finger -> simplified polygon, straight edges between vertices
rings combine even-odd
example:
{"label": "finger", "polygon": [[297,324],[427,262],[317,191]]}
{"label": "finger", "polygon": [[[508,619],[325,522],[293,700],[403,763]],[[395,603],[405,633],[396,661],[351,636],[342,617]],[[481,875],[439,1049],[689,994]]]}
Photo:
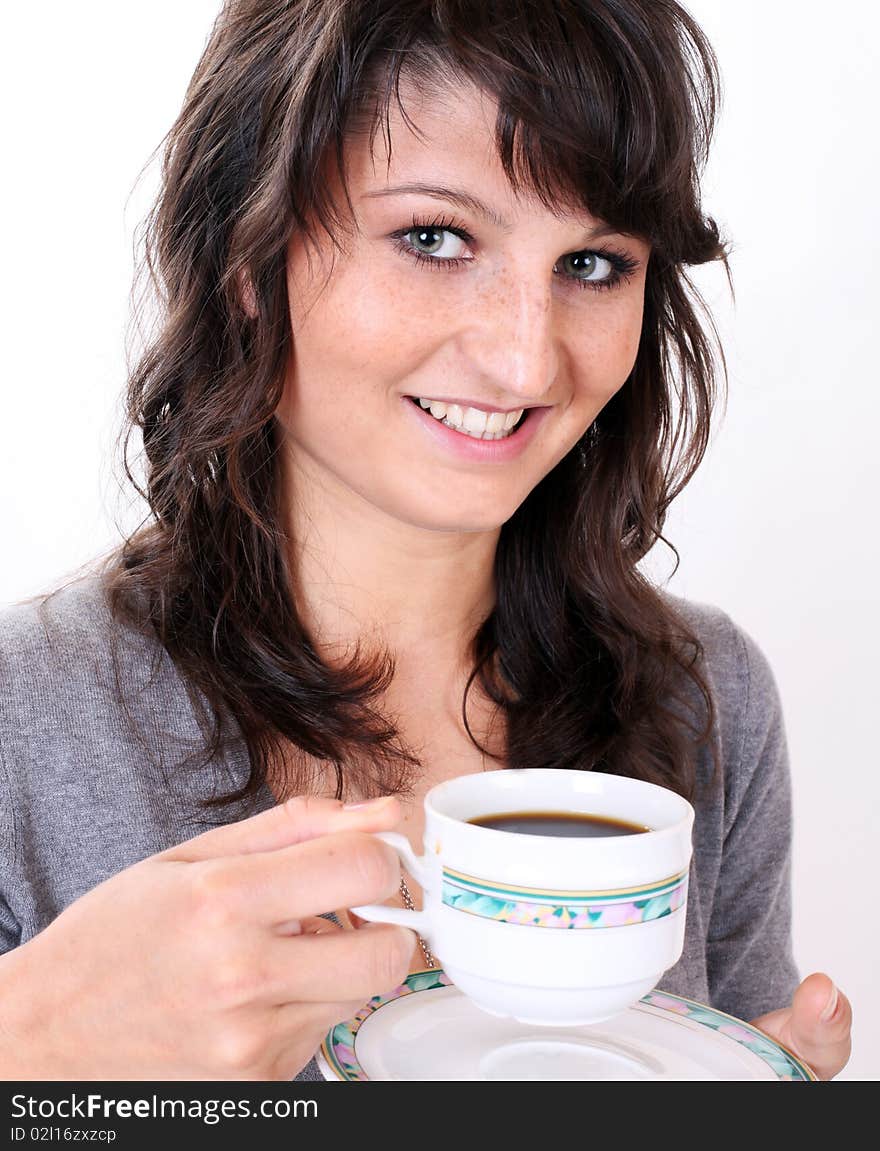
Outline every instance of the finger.
{"label": "finger", "polygon": [[417,937],[413,931],[395,925],[370,923],[356,932],[338,931],[294,938],[275,936],[262,946],[259,961],[260,1001],[277,1007],[306,1003],[364,1003],[373,996],[387,994],[402,985],[408,973],[417,944]]}
{"label": "finger", "polygon": [[245,1028],[237,1041],[247,1053],[236,1056],[236,1062],[241,1061],[241,1067],[250,1073],[255,1072],[260,1080],[292,1080],[313,1056],[337,1023],[353,1018],[364,1006],[359,1000],[313,1004],[299,1004],[268,1010],[259,1018],[258,1025]]}
{"label": "finger", "polygon": [[274,1062],[277,1077],[286,1080],[292,1079],[303,1065],[303,1045],[305,1040],[315,1054],[329,1034],[337,1024],[351,1020],[363,1009],[368,1001],[355,999],[350,1001],[300,1005],[290,1005],[275,1009],[272,1014],[271,1028],[272,1046],[279,1052]]}
{"label": "finger", "polygon": [[339,800],[312,796],[297,796],[253,817],[210,830],[161,853],[157,857],[168,861],[191,862],[258,852],[269,852],[340,830],[353,829],[368,831],[388,830],[398,823],[401,815],[399,802],[392,796],[385,796],[361,805],[346,807]]}
{"label": "finger", "polygon": [[201,890],[237,919],[276,928],[281,924],[340,908],[383,901],[399,890],[400,866],[397,854],[391,847],[371,834],[359,831],[346,831],[321,836],[283,849],[209,860],[199,863]]}
{"label": "finger", "polygon": [[287,936],[300,935],[320,935],[343,931],[343,927],[339,924],[320,916],[311,916],[300,919],[294,919],[276,928],[276,933]]}
{"label": "finger", "polygon": [[851,1053],[852,1009],[847,997],[838,989],[827,974],[817,972],[807,977],[796,990],[793,999],[789,1029],[792,1046],[823,1080],[832,1078],[846,1065]]}

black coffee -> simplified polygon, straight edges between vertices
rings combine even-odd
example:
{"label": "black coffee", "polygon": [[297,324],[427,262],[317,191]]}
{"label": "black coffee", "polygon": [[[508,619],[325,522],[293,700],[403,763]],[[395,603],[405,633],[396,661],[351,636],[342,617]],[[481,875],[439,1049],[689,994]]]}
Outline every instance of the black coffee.
{"label": "black coffee", "polygon": [[598,838],[622,836],[641,833],[651,830],[645,826],[606,816],[559,811],[521,811],[487,815],[470,819],[469,824],[499,830],[541,836]]}

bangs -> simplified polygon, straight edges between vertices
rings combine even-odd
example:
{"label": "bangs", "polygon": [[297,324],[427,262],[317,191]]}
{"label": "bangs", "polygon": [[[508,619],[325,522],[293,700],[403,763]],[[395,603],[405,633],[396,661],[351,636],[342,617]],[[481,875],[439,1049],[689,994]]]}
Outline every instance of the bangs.
{"label": "bangs", "polygon": [[560,217],[588,214],[620,232],[641,237],[672,262],[701,262],[703,226],[698,207],[700,170],[708,154],[720,92],[715,56],[699,29],[678,5],[656,0],[643,4],[565,0],[551,4],[530,2],[470,4],[439,0],[433,3],[384,5],[377,21],[375,4],[353,5],[372,20],[353,40],[363,42],[360,70],[353,61],[340,62],[339,76],[352,79],[345,129],[337,135],[337,161],[350,209],[351,201],[344,173],[342,136],[369,133],[371,151],[380,126],[391,156],[390,107],[394,97],[405,123],[418,135],[400,97],[401,80],[425,99],[439,99],[452,86],[473,85],[497,102],[495,141],[500,162],[516,196],[535,196],[549,212]]}

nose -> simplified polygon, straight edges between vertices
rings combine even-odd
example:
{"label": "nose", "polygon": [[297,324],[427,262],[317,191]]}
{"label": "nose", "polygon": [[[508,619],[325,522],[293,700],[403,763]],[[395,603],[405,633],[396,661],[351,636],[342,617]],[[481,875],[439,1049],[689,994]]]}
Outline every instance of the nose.
{"label": "nose", "polygon": [[499,274],[481,289],[481,299],[473,302],[473,310],[462,337],[462,348],[466,361],[482,384],[484,393],[504,407],[513,403],[523,407],[550,403],[550,391],[558,375],[559,355],[558,321],[552,306],[552,281],[521,269],[519,276],[514,272]]}

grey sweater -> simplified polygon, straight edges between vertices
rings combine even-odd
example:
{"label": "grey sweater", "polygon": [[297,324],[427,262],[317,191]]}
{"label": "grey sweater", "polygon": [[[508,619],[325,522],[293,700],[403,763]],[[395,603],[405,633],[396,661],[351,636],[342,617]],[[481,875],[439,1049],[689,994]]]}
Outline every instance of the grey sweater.
{"label": "grey sweater", "polygon": [[[201,729],[179,674],[159,641],[112,621],[99,577],[91,574],[43,598],[0,610],[0,954],[34,937],[76,898],[122,869],[204,831],[209,826],[198,800],[242,785],[250,770],[244,741],[232,739],[206,769],[186,768],[185,759],[202,745]],[[718,712],[712,742],[723,773],[723,788],[702,788],[695,802],[694,851],[689,884],[684,952],[658,986],[746,1019],[789,1004],[799,978],[791,950],[791,796],[786,740],[778,690],[768,661],[753,639],[722,610],[664,593],[701,638],[706,650],[706,673]],[[256,799],[209,818],[226,824],[269,808],[275,800],[266,786]],[[700,752],[700,780],[707,781],[712,763],[705,749]],[[321,1079],[314,1058],[296,1078]]]}

